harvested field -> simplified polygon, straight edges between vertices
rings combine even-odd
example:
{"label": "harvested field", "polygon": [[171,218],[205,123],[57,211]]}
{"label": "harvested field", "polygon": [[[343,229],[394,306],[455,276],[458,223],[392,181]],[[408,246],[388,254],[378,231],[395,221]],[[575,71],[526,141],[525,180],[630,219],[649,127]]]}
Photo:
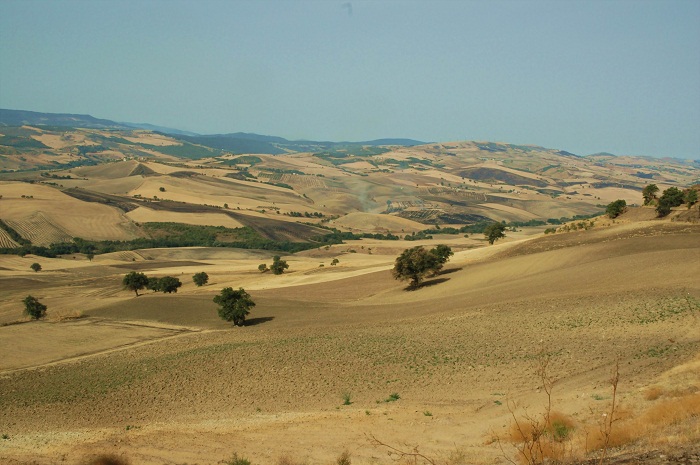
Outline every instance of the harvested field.
{"label": "harvested field", "polygon": [[193,261],[173,261],[169,262],[149,260],[144,262],[137,262],[122,264],[112,265],[112,267],[122,269],[136,271],[151,270],[164,268],[179,267],[202,266],[206,265],[205,263]]}
{"label": "harvested field", "polygon": [[19,244],[13,240],[9,234],[1,228],[0,229],[0,248],[10,248],[19,247]]}
{"label": "harvested field", "polygon": [[68,242],[72,241],[72,237],[69,233],[53,223],[41,212],[35,212],[22,220],[14,220],[6,219],[5,222],[25,239],[36,245],[47,246],[53,243]]}
{"label": "harvested field", "polygon": [[[3,336],[0,340],[0,352],[4,355],[0,365],[0,373],[17,369],[35,367],[72,359],[143,342],[181,334],[187,330],[162,327],[110,322],[93,319],[81,319],[68,322],[56,323],[41,322],[8,326],[2,329]],[[51,351],[36,351],[35,347],[41,346],[48,340],[52,341]]]}
{"label": "harvested field", "polygon": [[[699,225],[630,223],[462,251],[447,264],[445,272],[411,292],[389,275],[394,255],[341,254],[337,270],[312,269],[316,256],[290,258],[291,269],[281,277],[254,272],[259,257],[252,256],[200,266],[216,275],[217,282],[260,283],[251,294],[256,303],[245,328],[234,328],[218,319],[212,299],[221,284],[196,288],[190,283],[174,295],[124,293],[124,297],[87,311],[90,317],[116,322],[197,327],[202,331],[34,370],[19,370],[0,377],[0,423],[5,424],[12,448],[0,450],[0,459],[8,463],[50,464],[59,455],[72,464],[95,452],[121,455],[138,464],[187,463],[218,463],[236,452],[258,464],[277,463],[282,455],[304,463],[332,463],[344,449],[350,451],[354,465],[389,463],[385,449],[369,443],[368,434],[394,446],[419,446],[422,453],[443,461],[455,449],[462,451],[466,463],[485,464],[516,457],[508,442],[502,451],[492,441],[493,435],[506,435],[512,418],[505,403],[517,400],[516,414],[539,414],[547,401],[535,372],[540,350],[549,354],[551,374],[558,379],[552,397],[556,409],[575,419],[571,454],[584,459],[583,436],[594,429],[610,401],[609,371],[619,357],[621,382],[618,393],[628,420],[619,422],[620,434],[644,424],[635,438],[652,441],[666,434],[665,426],[645,422],[651,409],[678,405],[693,413],[692,390],[700,388],[697,366],[700,354]],[[690,417],[669,427],[691,442],[700,440]],[[89,285],[109,289],[123,273],[97,279]],[[197,249],[189,249],[181,265],[197,260]],[[41,322],[0,328],[0,340],[7,329],[40,326]],[[647,391],[655,385],[659,398],[647,401]],[[79,286],[71,291],[78,296],[84,291]],[[414,245],[400,241],[394,247]]]}
{"label": "harvested field", "polygon": [[384,233],[388,231],[396,234],[416,232],[425,229],[426,225],[396,216],[355,212],[344,216],[330,222],[330,225],[344,230],[357,231],[372,233]]}
{"label": "harvested field", "polygon": [[35,244],[45,245],[73,237],[79,237],[95,240],[126,240],[139,237],[140,233],[137,227],[116,208],[93,202],[85,202],[67,195],[54,188],[40,185],[15,182],[0,182],[0,193],[3,197],[1,219],[24,230],[21,234],[26,234],[28,239],[35,236],[39,242]]}
{"label": "harvested field", "polygon": [[168,222],[199,225],[223,226],[229,228],[235,228],[244,226],[244,223],[235,219],[231,216],[224,213],[182,213],[163,210],[154,210],[147,207],[139,207],[125,215],[132,220],[140,223],[153,222]]}

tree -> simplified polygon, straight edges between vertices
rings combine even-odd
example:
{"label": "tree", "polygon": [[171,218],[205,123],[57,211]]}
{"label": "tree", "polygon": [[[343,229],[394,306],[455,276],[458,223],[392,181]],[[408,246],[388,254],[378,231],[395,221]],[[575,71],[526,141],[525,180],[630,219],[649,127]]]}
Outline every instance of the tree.
{"label": "tree", "polygon": [[331,263],[331,266],[335,266],[339,263],[339,259],[335,258],[334,258]]}
{"label": "tree", "polygon": [[87,254],[86,257],[89,261],[92,261],[95,255],[95,254],[91,252]]}
{"label": "tree", "polygon": [[505,234],[505,225],[501,223],[495,222],[486,227],[483,234],[488,240],[489,244],[493,245],[492,244],[499,239],[506,237]]}
{"label": "tree", "polygon": [[159,290],[165,293],[177,293],[177,289],[183,285],[178,278],[173,277],[169,276],[166,276],[159,279]]}
{"label": "tree", "polygon": [[443,244],[439,244],[434,248],[429,251],[437,256],[440,263],[442,265],[448,261],[449,261],[450,257],[454,255],[454,253],[449,246]]}
{"label": "tree", "polygon": [[24,313],[28,315],[33,319],[37,320],[44,317],[47,309],[46,305],[40,303],[38,299],[30,295],[29,295],[23,299],[23,301],[25,308]]}
{"label": "tree", "polygon": [[248,293],[242,288],[238,290],[234,290],[230,287],[222,289],[221,293],[213,298],[214,302],[219,305],[218,313],[221,318],[227,321],[232,321],[235,326],[243,326],[246,316],[250,313],[250,309],[255,306],[255,304]]}
{"label": "tree", "polygon": [[694,204],[698,202],[698,191],[692,188],[690,188],[684,192],[684,200],[688,205],[688,209],[690,209]]}
{"label": "tree", "polygon": [[208,283],[208,274],[205,272],[201,272],[194,274],[192,278],[194,283],[196,284],[196,286],[200,287]]}
{"label": "tree", "polygon": [[395,264],[392,270],[392,276],[398,280],[411,280],[410,285],[414,287],[418,285],[425,276],[438,270],[442,265],[437,255],[429,252],[421,246],[417,246],[406,250],[395,260]]}
{"label": "tree", "polygon": [[149,284],[149,280],[145,274],[133,271],[124,276],[122,282],[123,286],[127,289],[135,292],[137,297],[139,295],[137,291],[143,289]]}
{"label": "tree", "polygon": [[643,189],[642,193],[644,201],[643,204],[648,205],[652,203],[656,199],[656,195],[659,190],[658,186],[655,184],[649,184]]}
{"label": "tree", "polygon": [[38,263],[34,262],[36,263],[31,264],[30,267],[34,272],[37,272],[42,270],[42,266]]}
{"label": "tree", "polygon": [[626,210],[626,201],[623,199],[619,199],[614,201],[607,205],[606,210],[606,214],[612,219],[616,218]]}
{"label": "tree", "polygon": [[269,271],[269,269],[266,264],[261,264],[258,266],[258,270],[263,273]]}
{"label": "tree", "polygon": [[279,256],[274,256],[273,258],[273,262],[270,268],[272,270],[273,274],[278,275],[283,273],[285,269],[286,269],[290,268],[286,261],[282,260]]}
{"label": "tree", "polygon": [[167,190],[163,187],[159,187],[159,191],[161,192],[165,192]]}
{"label": "tree", "polygon": [[662,217],[668,215],[673,207],[680,206],[683,202],[684,195],[682,191],[675,187],[670,187],[664,191],[661,197],[658,201],[658,204],[656,210],[659,217]]}
{"label": "tree", "polygon": [[160,279],[155,277],[148,277],[147,280],[146,288],[155,292],[158,292],[160,289]]}

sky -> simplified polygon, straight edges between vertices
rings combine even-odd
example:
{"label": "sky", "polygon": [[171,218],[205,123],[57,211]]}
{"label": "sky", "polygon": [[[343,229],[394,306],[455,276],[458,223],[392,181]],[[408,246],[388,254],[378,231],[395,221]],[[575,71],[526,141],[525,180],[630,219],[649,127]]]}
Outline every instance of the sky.
{"label": "sky", "polygon": [[399,137],[430,141],[482,140],[541,145],[584,155],[604,151],[619,154],[700,158],[700,0],[515,1],[263,0],[258,1],[98,0],[0,0],[0,108],[83,114],[124,122],[143,122],[206,134],[243,131],[296,139],[352,141]]}

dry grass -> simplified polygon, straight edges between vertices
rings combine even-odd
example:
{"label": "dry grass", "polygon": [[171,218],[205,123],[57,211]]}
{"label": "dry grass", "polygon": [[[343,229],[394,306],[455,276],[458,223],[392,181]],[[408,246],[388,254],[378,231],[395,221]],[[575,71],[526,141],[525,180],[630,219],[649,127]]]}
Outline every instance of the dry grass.
{"label": "dry grass", "polygon": [[[531,371],[532,355],[544,344],[551,353],[551,369],[559,380],[546,430],[573,430],[569,439],[553,442],[543,453],[565,458],[585,454],[586,430],[592,451],[600,417],[611,399],[606,388],[600,389],[612,351],[622,359],[625,405],[653,407],[667,401],[688,402],[678,411],[690,410],[691,397],[684,387],[697,382],[693,363],[700,343],[696,308],[685,298],[700,296],[697,279],[698,232],[637,234],[621,237],[596,235],[596,243],[573,244],[542,251],[530,246],[528,253],[498,258],[465,251],[456,256],[447,281],[409,293],[391,278],[387,268],[367,273],[381,264],[379,255],[349,254],[341,259],[342,268],[353,266],[357,275],[306,272],[318,259],[292,256],[293,273],[266,277],[255,271],[260,257],[219,255],[212,249],[201,250],[210,262],[195,271],[208,271],[214,284],[197,289],[190,281],[174,296],[149,294],[136,298],[118,285],[125,271],[108,258],[72,268],[62,266],[73,261],[53,259],[45,263],[56,272],[31,274],[25,259],[0,257],[1,307],[41,288],[51,312],[57,302],[77,308],[99,305],[86,313],[106,320],[101,328],[88,328],[87,319],[61,323],[40,322],[1,328],[7,360],[15,360],[15,345],[27,357],[62,355],[60,344],[89,347],[120,331],[124,337],[157,322],[194,326],[205,330],[148,344],[121,339],[110,342],[128,348],[36,370],[23,370],[0,377],[0,421],[13,425],[8,435],[31,446],[0,451],[0,457],[48,465],[59,452],[74,464],[86,453],[109,452],[124,439],[124,425],[143,426],[128,436],[129,452],[143,464],[194,463],[226,456],[232,435],[254,464],[275,463],[284,452],[294,461],[331,464],[344,447],[352,447],[353,464],[369,464],[380,454],[363,439],[368,431],[406,452],[418,444],[420,453],[447,462],[447,452],[458,446],[469,453],[468,463],[493,463],[500,455],[495,445],[483,446],[484,431],[498,431],[510,421],[503,392],[537,413],[546,402]],[[251,293],[257,304],[248,327],[232,329],[217,318],[211,299],[225,283],[256,283]],[[674,441],[697,437],[697,416],[659,421],[657,433],[639,433],[647,445],[661,436]],[[653,422],[642,414],[632,417],[618,409],[613,431],[630,431],[623,443],[636,434],[635,426]],[[198,249],[152,252],[177,260],[196,261]],[[664,386],[664,394],[655,401],[642,400],[646,385]],[[337,409],[341,392],[353,392],[353,405]],[[36,435],[57,436],[78,431],[67,439],[43,443]],[[157,275],[177,270],[189,274],[190,267],[159,269],[156,261],[151,261]],[[376,404],[393,392],[400,392],[400,401]],[[141,320],[127,329],[114,320]],[[656,273],[637,273],[638,269],[655,269]],[[590,393],[599,393],[603,401],[594,400]]]}
{"label": "dry grass", "polygon": [[659,399],[665,392],[663,388],[657,385],[651,386],[646,389],[643,394],[643,398],[648,401],[653,401]]}

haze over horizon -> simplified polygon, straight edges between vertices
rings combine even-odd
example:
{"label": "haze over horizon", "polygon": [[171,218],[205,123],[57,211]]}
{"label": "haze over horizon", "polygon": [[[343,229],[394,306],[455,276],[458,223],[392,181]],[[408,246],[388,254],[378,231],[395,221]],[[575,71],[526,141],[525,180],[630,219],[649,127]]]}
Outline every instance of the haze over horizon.
{"label": "haze over horizon", "polygon": [[584,155],[598,152],[700,159],[700,1],[525,1],[413,2],[391,1],[149,1],[54,2],[6,0],[0,3],[0,107],[41,112],[86,114],[115,121],[153,124],[205,134],[247,132],[297,139],[346,141],[401,137],[427,141],[486,140],[539,145]]}

